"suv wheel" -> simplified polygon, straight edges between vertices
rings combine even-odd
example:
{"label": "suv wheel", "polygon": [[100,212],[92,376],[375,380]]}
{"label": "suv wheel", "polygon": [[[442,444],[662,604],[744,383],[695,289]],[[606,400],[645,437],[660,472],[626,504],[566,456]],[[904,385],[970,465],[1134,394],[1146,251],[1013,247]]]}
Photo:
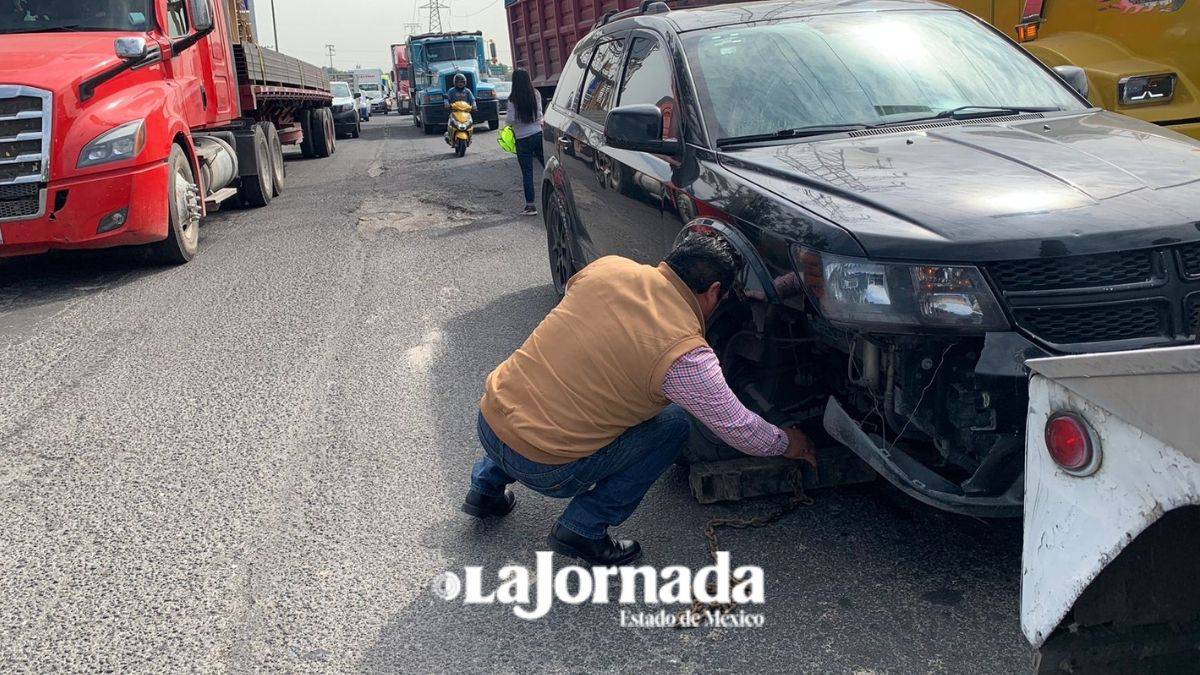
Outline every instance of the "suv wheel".
{"label": "suv wheel", "polygon": [[544,219],[547,230],[549,261],[552,278],[556,293],[561,297],[565,292],[567,281],[579,270],[573,253],[574,247],[573,229],[565,202],[560,194],[556,190],[547,202]]}

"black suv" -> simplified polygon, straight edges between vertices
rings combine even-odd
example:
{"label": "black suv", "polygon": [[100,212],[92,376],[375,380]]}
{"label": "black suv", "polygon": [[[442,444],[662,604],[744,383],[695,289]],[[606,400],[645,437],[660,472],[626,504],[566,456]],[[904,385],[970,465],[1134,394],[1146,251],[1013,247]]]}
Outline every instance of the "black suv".
{"label": "black suv", "polygon": [[698,230],[725,238],[745,263],[735,299],[725,302],[707,328],[731,386],[748,405],[776,423],[817,425],[908,494],[945,510],[984,516],[1020,516],[1027,395],[1024,359],[1044,355],[1189,343],[1200,325],[1200,145],[1182,135],[1090,106],[1086,79],[1077,67],[1047,68],[1001,34],[966,13],[934,3],[880,0],[859,2],[761,2],[672,11],[659,2],[603,19],[574,49],[545,115],[543,205],[554,281],[559,290],[572,273],[600,255],[615,254],[654,264],[683,231]]}

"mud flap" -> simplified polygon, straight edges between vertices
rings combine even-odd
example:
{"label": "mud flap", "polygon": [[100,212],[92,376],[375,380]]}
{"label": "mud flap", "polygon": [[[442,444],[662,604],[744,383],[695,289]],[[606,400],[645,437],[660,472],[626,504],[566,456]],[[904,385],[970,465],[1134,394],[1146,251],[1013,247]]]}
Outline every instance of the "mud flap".
{"label": "mud flap", "polygon": [[1023,480],[1019,477],[1005,493],[1000,495],[966,494],[960,486],[942,477],[902,450],[892,446],[884,447],[865,432],[846,412],[834,397],[830,397],[826,407],[823,423],[825,430],[836,440],[844,445],[897,488],[921,502],[939,509],[955,513],[980,517],[1019,517],[1022,513]]}

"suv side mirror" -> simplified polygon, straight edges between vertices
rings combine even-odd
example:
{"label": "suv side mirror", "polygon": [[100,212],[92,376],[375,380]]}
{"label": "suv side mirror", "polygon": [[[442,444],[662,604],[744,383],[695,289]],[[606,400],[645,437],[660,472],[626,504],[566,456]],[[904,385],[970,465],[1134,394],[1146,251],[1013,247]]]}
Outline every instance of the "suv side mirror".
{"label": "suv side mirror", "polygon": [[677,154],[680,145],[678,140],[664,140],[662,136],[663,115],[659,108],[650,104],[635,104],[615,108],[607,114],[605,126],[605,143],[611,147],[660,154]]}
{"label": "suv side mirror", "polygon": [[199,32],[207,31],[213,27],[213,19],[210,6],[207,0],[189,0],[189,8],[191,16],[193,28]]}
{"label": "suv side mirror", "polygon": [[1089,95],[1089,85],[1086,73],[1083,69],[1077,66],[1069,65],[1060,65],[1053,68],[1054,72],[1065,81],[1077,92],[1086,99]]}
{"label": "suv side mirror", "polygon": [[148,53],[147,43],[145,37],[124,37],[115,39],[114,48],[115,54],[121,59],[129,61],[135,61],[143,59]]}
{"label": "suv side mirror", "polygon": [[361,98],[362,95],[361,92],[354,92],[353,94],[353,98],[357,99]]}

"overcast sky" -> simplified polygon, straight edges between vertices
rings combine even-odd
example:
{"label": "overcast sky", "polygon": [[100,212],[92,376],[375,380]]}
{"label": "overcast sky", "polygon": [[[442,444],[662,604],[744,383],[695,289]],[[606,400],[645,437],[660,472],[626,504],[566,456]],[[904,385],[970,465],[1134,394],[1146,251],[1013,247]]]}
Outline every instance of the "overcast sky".
{"label": "overcast sky", "polygon": [[[275,0],[275,14],[278,21],[278,50],[317,65],[330,65],[324,44],[334,44],[333,64],[339,69],[376,67],[389,71],[390,44],[404,42],[408,34],[405,22],[420,23],[417,33],[428,32],[428,11],[416,8],[430,0]],[[443,30],[482,30],[485,40],[495,40],[500,61],[512,65],[503,0],[440,0],[450,8],[441,10]],[[274,44],[270,0],[254,0],[259,42],[265,45]]]}

